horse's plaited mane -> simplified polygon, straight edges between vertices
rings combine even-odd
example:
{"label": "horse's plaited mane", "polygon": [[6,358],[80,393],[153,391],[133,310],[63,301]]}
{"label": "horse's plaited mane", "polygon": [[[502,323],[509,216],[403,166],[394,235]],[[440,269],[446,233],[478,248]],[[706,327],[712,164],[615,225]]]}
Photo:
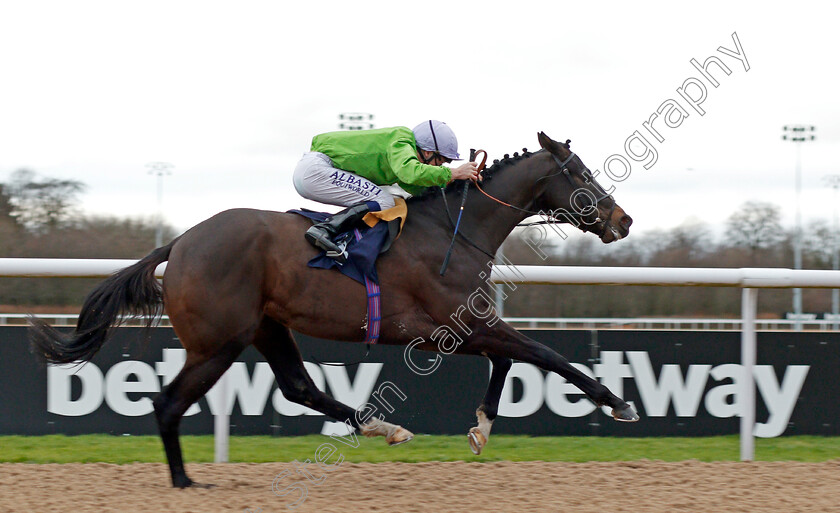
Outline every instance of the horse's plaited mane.
{"label": "horse's plaited mane", "polygon": [[[536,153],[527,151],[527,148],[522,148],[522,154],[514,152],[513,156],[505,154],[502,159],[495,159],[492,165],[486,168],[482,173],[483,181],[487,181],[491,179],[500,171],[522,160],[530,157]],[[430,187],[421,194],[413,197],[408,200],[411,202],[417,202],[424,201],[431,197],[435,197],[439,196],[439,187]],[[448,192],[454,189],[458,195],[463,189],[463,180],[456,180],[447,185],[446,190]]]}
{"label": "horse's plaited mane", "polygon": [[[503,159],[499,160],[499,159],[494,160],[492,165],[483,172],[482,171],[482,176],[485,181],[491,179],[496,172],[523,159],[528,158],[536,153],[528,152],[527,148],[523,148],[521,156],[518,152],[514,152],[512,157],[508,154],[504,155]],[[570,150],[570,146],[571,140],[567,139],[565,143],[559,143],[568,150]],[[544,151],[540,149],[537,153]]]}

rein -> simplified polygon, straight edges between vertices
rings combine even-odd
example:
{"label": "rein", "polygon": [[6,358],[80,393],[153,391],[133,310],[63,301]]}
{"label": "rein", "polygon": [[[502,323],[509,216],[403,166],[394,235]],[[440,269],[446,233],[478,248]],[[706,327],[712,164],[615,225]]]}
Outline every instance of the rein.
{"label": "rein", "polygon": [[[447,267],[456,238],[460,235],[468,244],[491,258],[495,259],[495,255],[485,250],[471,240],[465,235],[458,231],[466,200],[469,184],[469,180],[465,183],[457,222],[452,219],[445,191],[441,188],[442,197],[449,222],[454,231],[452,240],[439,274],[443,276]],[[572,186],[576,186],[568,169],[568,165],[576,156],[574,152],[570,152],[570,155],[562,162],[555,154],[551,155],[559,167],[560,171],[537,179],[538,181],[551,178],[560,174],[564,175]],[[489,199],[501,205],[532,216],[536,215],[545,216],[544,212],[539,212],[522,208],[503,201],[489,194],[481,188],[479,182],[475,181],[476,188]],[[601,194],[595,200],[594,205],[598,204],[601,200],[613,197],[591,177],[591,181],[586,178],[586,183],[591,183],[599,189]],[[530,226],[557,223],[558,219],[551,214],[547,219],[534,222],[517,224],[518,227],[526,227]],[[484,170],[487,157],[485,150],[471,150],[470,161],[472,162],[478,153],[484,153],[484,157],[478,168],[479,173]],[[598,217],[595,218],[594,223],[603,222],[606,231],[606,224],[611,218],[616,206],[615,200],[605,222]],[[579,212],[564,212],[568,216],[583,221],[586,216]]]}
{"label": "rein", "polygon": [[[441,268],[439,272],[440,276],[444,276],[447,267],[452,253],[466,202],[469,189],[470,180],[465,181],[459,213],[454,229],[453,237],[447,252]],[[479,152],[483,153],[484,157],[477,168],[478,174],[484,169],[487,157],[486,151],[482,150],[477,150],[471,149],[469,162],[474,162]],[[451,223],[451,216],[449,213],[448,205],[444,193],[444,201],[446,205],[446,209]],[[482,252],[489,255],[490,254],[482,249]],[[495,258],[493,254],[490,258]],[[476,244],[472,244],[477,248]]]}
{"label": "rein", "polygon": [[[482,189],[477,182],[476,186],[481,193],[492,200],[502,205],[518,211],[532,215],[540,215],[540,212],[537,212],[521,208],[505,202],[489,194]],[[552,156],[559,165],[561,170],[561,173],[565,171],[567,177],[571,181],[569,174],[568,176],[567,166],[576,155],[572,152],[567,159],[561,162],[557,157],[552,154]],[[545,178],[549,178],[556,175],[553,174],[546,177],[540,178],[538,181]]]}
{"label": "rein", "polygon": [[[572,179],[571,174],[568,169],[568,165],[576,155],[571,151],[570,154],[565,160],[561,161],[556,155],[552,154],[553,158],[560,168],[560,171],[540,178],[537,181],[551,178],[560,174],[564,175],[573,187],[576,185]],[[476,182],[476,186],[480,192],[492,200],[502,205],[527,214],[531,216],[536,215],[544,216],[544,212],[538,212],[521,208],[498,199],[487,193]],[[546,224],[551,224],[557,222],[556,218],[552,215],[548,219],[540,221],[528,223],[521,223],[516,226],[523,227]],[[601,196],[596,198],[594,204],[597,205],[601,200],[612,197],[594,180],[594,176],[591,182],[601,191]],[[586,216],[579,212],[565,212],[565,215],[573,218],[577,218],[582,221]],[[607,221],[603,221],[605,224],[612,216],[616,205],[614,200],[613,204],[607,217]],[[599,216],[593,222],[602,222]],[[590,183],[588,179],[586,183]]]}
{"label": "rein", "polygon": [[[457,235],[474,248],[478,250],[491,258],[495,259],[495,255],[483,249],[474,242],[467,236],[460,232],[453,233],[453,238]],[[446,198],[445,192],[443,188],[441,188],[441,193],[448,219],[452,228],[455,229],[456,224],[451,215],[449,209],[448,202]]]}

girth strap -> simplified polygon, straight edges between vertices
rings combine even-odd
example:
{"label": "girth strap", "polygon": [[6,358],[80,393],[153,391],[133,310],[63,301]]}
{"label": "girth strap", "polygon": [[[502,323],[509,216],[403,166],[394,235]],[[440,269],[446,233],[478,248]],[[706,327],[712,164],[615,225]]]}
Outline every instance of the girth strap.
{"label": "girth strap", "polygon": [[[379,285],[365,275],[365,285],[367,293],[367,321],[365,342],[369,344],[376,344],[379,338],[381,318],[381,298]],[[354,228],[353,234],[358,242],[362,237],[361,232],[356,228]]]}

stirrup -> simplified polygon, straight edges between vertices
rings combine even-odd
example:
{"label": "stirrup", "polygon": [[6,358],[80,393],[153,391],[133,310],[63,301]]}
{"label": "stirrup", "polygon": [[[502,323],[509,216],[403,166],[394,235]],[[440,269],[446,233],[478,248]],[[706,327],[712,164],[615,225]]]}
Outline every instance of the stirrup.
{"label": "stirrup", "polygon": [[318,225],[314,225],[307,230],[305,234],[305,239],[315,247],[324,251],[328,257],[335,259],[340,264],[344,264],[348,256],[346,249],[348,241],[344,241],[340,243],[336,243],[330,239],[330,235],[328,230]]}
{"label": "stirrup", "polygon": [[338,245],[339,251],[337,252],[333,250],[325,250],[326,257],[333,258],[340,266],[347,262],[348,256],[346,249],[347,241]]}

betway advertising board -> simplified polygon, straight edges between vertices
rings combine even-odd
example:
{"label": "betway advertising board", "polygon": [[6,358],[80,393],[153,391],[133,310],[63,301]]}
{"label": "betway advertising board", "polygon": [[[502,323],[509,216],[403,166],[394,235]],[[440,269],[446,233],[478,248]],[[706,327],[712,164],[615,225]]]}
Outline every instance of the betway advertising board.
{"label": "betway advertising board", "polygon": [[[527,335],[560,352],[578,367],[636,406],[642,419],[636,424],[616,423],[561,377],[517,361],[509,373],[493,432],[539,435],[696,436],[738,433],[741,403],[740,385],[745,377],[740,362],[740,333],[734,332],[523,330]],[[176,376],[186,356],[170,328],[154,328],[150,344],[142,343],[139,328],[120,328],[115,336],[91,362],[80,366],[39,366],[29,350],[24,327],[0,327],[0,434],[101,433],[124,434],[152,434],[157,432],[151,399]],[[362,360],[365,345],[318,340],[298,335],[306,368],[319,388],[352,407],[365,410],[421,434],[464,434],[475,422],[475,411],[485,392],[491,366],[485,358],[430,353],[398,347],[374,346],[361,363],[344,367],[321,364]],[[836,377],[840,362],[840,333],[758,333],[758,364],[755,369],[757,408],[757,437],[797,434],[840,435]],[[286,399],[277,388],[271,368],[253,348],[248,348],[228,372],[227,402],[218,385],[188,410],[180,428],[184,434],[212,433],[212,416],[226,405],[231,415],[231,433],[288,435],[345,433],[342,424]],[[428,369],[421,375],[411,369]]]}

